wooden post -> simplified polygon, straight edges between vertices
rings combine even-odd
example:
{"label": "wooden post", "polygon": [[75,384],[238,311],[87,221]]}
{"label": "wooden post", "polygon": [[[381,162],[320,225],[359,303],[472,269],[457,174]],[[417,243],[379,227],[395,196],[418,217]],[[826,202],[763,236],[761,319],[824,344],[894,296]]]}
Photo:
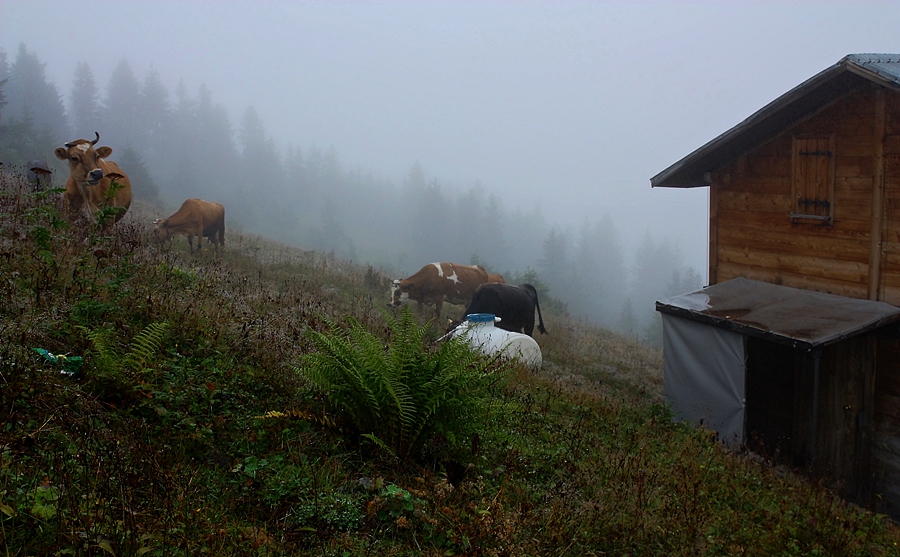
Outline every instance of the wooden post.
{"label": "wooden post", "polygon": [[884,144],[886,129],[886,103],[885,88],[876,85],[875,96],[875,119],[872,208],[870,240],[869,275],[868,296],[869,300],[880,300],[883,296],[881,290],[883,286],[881,278],[881,266],[883,254],[882,244],[884,207]]}
{"label": "wooden post", "polygon": [[718,253],[717,245],[718,229],[717,222],[718,202],[717,189],[720,176],[716,174],[711,177],[709,188],[709,227],[708,231],[709,237],[709,250],[708,263],[709,267],[708,276],[708,284],[713,285],[718,283],[717,269],[718,265],[717,253]]}

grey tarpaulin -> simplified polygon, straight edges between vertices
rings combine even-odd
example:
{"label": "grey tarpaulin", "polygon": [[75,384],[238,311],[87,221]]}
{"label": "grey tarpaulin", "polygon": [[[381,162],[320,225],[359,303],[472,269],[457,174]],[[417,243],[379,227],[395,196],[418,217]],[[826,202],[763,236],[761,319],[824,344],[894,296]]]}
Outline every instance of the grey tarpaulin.
{"label": "grey tarpaulin", "polygon": [[717,432],[720,440],[731,446],[738,446],[743,442],[745,401],[744,396],[744,344],[742,335],[728,330],[712,327],[694,321],[663,313],[664,351],[664,393],[676,420],[702,424],[709,429]]}

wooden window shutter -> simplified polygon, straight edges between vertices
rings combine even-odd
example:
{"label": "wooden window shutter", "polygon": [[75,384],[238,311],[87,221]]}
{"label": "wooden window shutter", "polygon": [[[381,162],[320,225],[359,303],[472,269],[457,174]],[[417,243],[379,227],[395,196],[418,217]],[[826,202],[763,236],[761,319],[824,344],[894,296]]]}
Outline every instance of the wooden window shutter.
{"label": "wooden window shutter", "polygon": [[833,218],[834,174],[834,145],[833,136],[827,137],[793,137],[792,174],[792,193],[793,203],[791,216],[794,220],[803,221],[807,220],[830,224]]}

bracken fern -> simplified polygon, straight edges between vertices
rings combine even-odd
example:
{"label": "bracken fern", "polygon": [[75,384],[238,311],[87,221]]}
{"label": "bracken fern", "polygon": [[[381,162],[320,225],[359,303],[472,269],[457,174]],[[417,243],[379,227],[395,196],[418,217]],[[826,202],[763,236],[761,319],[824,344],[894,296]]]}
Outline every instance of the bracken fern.
{"label": "bracken fern", "polygon": [[164,322],[156,322],[150,324],[132,339],[128,352],[122,355],[116,346],[116,340],[112,332],[106,329],[94,330],[79,326],[91,342],[93,347],[92,356],[92,363],[96,373],[96,380],[118,392],[112,394],[121,395],[138,388],[147,381],[143,373],[159,351],[166,337],[169,326]]}
{"label": "bracken fern", "polygon": [[340,327],[326,320],[330,332],[308,331],[309,336],[317,351],[304,356],[300,367],[294,369],[326,394],[336,410],[344,413],[360,434],[404,460],[416,455],[426,441],[438,434],[454,444],[475,428],[487,410],[486,397],[491,386],[505,376],[506,368],[472,350],[462,340],[450,339],[429,347],[425,340],[428,326],[418,326],[409,310],[405,309],[398,320],[384,314],[392,333],[387,346],[355,319],[348,318],[346,326]]}

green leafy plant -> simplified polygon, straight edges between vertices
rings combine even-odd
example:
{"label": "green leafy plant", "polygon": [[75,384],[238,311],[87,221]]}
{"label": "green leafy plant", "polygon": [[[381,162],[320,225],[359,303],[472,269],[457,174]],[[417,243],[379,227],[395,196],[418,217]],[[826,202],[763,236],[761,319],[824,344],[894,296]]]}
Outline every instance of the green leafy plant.
{"label": "green leafy plant", "polygon": [[127,210],[122,207],[111,205],[110,203],[114,198],[118,191],[124,188],[124,184],[117,182],[113,176],[104,198],[104,204],[97,211],[95,215],[97,228],[101,230],[105,229],[113,224],[118,214]]}
{"label": "green leafy plant", "polygon": [[395,521],[403,516],[412,518],[416,506],[424,506],[424,502],[409,491],[394,484],[389,484],[380,489],[378,502],[380,503],[377,513],[382,520],[388,520]]}
{"label": "green leafy plant", "polygon": [[300,367],[295,369],[326,394],[333,405],[346,416],[360,434],[404,461],[417,454],[425,442],[434,436],[441,436],[453,444],[469,433],[484,415],[489,388],[505,376],[506,368],[472,351],[462,340],[450,339],[429,347],[425,341],[428,325],[418,327],[410,310],[405,308],[398,320],[384,314],[392,333],[387,345],[356,320],[348,317],[346,326],[340,327],[325,319],[330,332],[309,330],[308,334],[317,351],[304,356]]}
{"label": "green leafy plant", "polygon": [[160,350],[168,331],[168,324],[163,321],[150,324],[140,333],[132,339],[128,352],[124,354],[119,350],[113,332],[107,329],[92,330],[82,326],[77,327],[86,334],[93,346],[93,367],[96,374],[94,379],[113,388],[119,394],[125,394],[141,388],[146,385],[145,371]]}

